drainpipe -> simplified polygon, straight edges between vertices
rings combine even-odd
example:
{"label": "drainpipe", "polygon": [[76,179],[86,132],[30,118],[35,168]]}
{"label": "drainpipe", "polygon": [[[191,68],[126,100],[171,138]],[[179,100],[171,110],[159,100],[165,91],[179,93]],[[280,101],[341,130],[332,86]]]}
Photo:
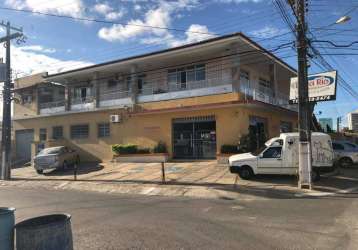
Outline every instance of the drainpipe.
{"label": "drainpipe", "polygon": [[99,77],[99,73],[97,72],[95,72],[93,76],[93,81],[92,79],[93,85],[93,92],[94,92],[93,96],[94,100],[93,100],[95,103],[95,107],[98,108],[99,108],[100,101],[99,94],[100,96],[100,92],[99,79],[98,81]]}

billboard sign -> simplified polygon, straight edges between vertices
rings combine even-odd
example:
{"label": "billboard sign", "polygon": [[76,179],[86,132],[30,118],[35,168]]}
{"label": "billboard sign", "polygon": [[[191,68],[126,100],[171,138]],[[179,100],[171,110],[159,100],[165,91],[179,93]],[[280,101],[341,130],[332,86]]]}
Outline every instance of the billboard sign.
{"label": "billboard sign", "polygon": [[[332,71],[311,75],[308,76],[308,84],[309,102],[313,102],[326,101],[335,100],[336,98],[337,73],[338,71]],[[290,104],[298,103],[298,77],[293,77],[295,78],[291,78],[290,87]]]}

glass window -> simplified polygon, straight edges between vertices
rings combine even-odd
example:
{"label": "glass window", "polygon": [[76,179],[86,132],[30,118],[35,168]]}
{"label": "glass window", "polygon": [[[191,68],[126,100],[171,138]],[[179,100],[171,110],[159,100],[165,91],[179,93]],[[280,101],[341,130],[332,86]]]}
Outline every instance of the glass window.
{"label": "glass window", "polygon": [[110,124],[108,123],[100,123],[102,124],[98,124],[98,137],[106,137],[110,136]]}
{"label": "glass window", "polygon": [[91,95],[91,87],[78,87],[74,88],[74,98],[77,99],[84,101],[90,97]]}
{"label": "glass window", "polygon": [[87,124],[83,124],[85,125],[72,125],[71,128],[71,139],[77,139],[84,138],[88,138],[89,134],[89,125]]}
{"label": "glass window", "polygon": [[180,88],[184,89],[187,87],[186,84],[188,82],[201,81],[206,79],[206,73],[205,64],[201,64],[199,65],[193,65],[181,68],[174,69],[168,70],[168,83],[171,84],[180,84]]}
{"label": "glass window", "polygon": [[113,88],[117,86],[118,82],[114,79],[109,79],[107,82],[107,88]]}
{"label": "glass window", "polygon": [[187,81],[190,82],[194,82],[196,79],[195,67],[193,66],[188,67],[186,68],[187,74]]}
{"label": "glass window", "polygon": [[53,129],[53,133],[52,135],[53,139],[59,139],[63,138],[63,127],[61,126],[54,126]]}
{"label": "glass window", "polygon": [[206,75],[205,64],[201,64],[203,65],[199,65],[195,66],[196,76],[196,81],[202,81],[206,79]]}
{"label": "glass window", "polygon": [[260,78],[259,81],[259,85],[263,87],[270,88],[271,86],[270,82],[264,79]]}
{"label": "glass window", "polygon": [[45,128],[40,128],[39,133],[39,137],[40,141],[46,141],[47,139],[47,129]]}
{"label": "glass window", "polygon": [[168,80],[169,84],[176,84],[177,82],[177,74],[176,69],[172,70],[168,70]]}
{"label": "glass window", "polygon": [[332,146],[334,150],[344,150],[344,146],[340,144],[336,143],[332,143]]}
{"label": "glass window", "polygon": [[147,76],[143,75],[139,75],[137,81],[138,93],[142,93],[143,92],[143,88],[145,84],[145,77]]}
{"label": "glass window", "polygon": [[293,126],[291,122],[287,122],[281,121],[280,126],[280,131],[281,133],[285,133],[292,132],[293,130]]}
{"label": "glass window", "polygon": [[281,155],[282,147],[271,147],[267,149],[263,154],[263,158],[281,158]]}

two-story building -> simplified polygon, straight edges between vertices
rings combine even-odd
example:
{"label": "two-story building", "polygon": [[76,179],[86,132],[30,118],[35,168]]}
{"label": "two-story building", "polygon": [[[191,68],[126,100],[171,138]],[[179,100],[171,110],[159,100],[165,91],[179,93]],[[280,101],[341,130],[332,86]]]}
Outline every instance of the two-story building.
{"label": "two-story building", "polygon": [[166,144],[171,158],[188,159],[215,158],[223,144],[237,144],[241,136],[248,133],[249,128],[255,128],[269,138],[277,135],[282,131],[290,131],[297,127],[297,116],[296,107],[288,104],[290,78],[296,75],[296,70],[274,55],[241,33],[236,33],[196,43],[133,57],[112,61],[52,75],[40,74],[19,79],[15,81],[14,125],[16,144],[16,156],[20,159],[29,160],[38,147],[62,144],[70,146],[80,151],[82,160],[108,160],[112,158],[111,145],[130,143],[152,148],[161,140]]}

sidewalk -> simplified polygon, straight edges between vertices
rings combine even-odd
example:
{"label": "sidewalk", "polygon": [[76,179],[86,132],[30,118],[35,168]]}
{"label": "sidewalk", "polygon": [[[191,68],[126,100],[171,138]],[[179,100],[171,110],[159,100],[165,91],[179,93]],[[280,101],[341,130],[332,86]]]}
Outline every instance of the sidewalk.
{"label": "sidewalk", "polygon": [[353,192],[358,186],[358,169],[348,169],[340,176],[323,177],[321,181],[314,186],[317,191],[298,190],[296,177],[289,176],[258,176],[249,181],[238,179],[237,185],[234,185],[236,176],[230,173],[227,166],[219,165],[214,161],[207,161],[203,162],[171,162],[165,164],[166,184],[162,183],[161,163],[105,163],[101,164],[89,163],[82,163],[78,169],[77,181],[74,181],[73,168],[66,171],[54,170],[39,176],[32,167],[17,168],[12,171],[12,181],[8,182],[1,181],[0,185],[12,186],[19,186],[31,188],[64,189],[71,189],[83,191],[89,191],[131,194],[160,195],[169,196],[186,196],[206,198],[243,199],[294,198],[314,192],[327,193],[338,193],[345,189],[349,191],[345,193]]}

